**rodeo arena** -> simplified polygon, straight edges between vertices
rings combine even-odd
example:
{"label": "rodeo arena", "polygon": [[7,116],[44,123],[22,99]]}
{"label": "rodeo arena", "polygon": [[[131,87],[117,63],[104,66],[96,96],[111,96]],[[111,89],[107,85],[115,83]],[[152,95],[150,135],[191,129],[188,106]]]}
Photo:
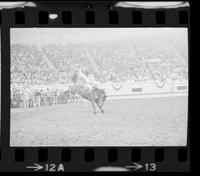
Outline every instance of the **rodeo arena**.
{"label": "rodeo arena", "polygon": [[[16,29],[11,32],[11,68],[10,101],[11,113],[10,146],[184,146],[187,142],[188,78],[188,55],[187,36],[185,30],[166,31],[146,33],[134,35],[117,35],[115,30],[112,35],[103,30],[104,35],[96,39],[95,35],[101,35],[101,29],[87,35],[88,40],[84,39],[85,31],[90,29],[80,29],[76,34],[76,30],[69,29],[65,29],[67,34],[71,30],[71,39],[64,36],[58,37],[61,42],[55,43],[46,40],[40,29],[32,29],[32,36],[38,42],[23,42],[29,37],[28,32],[26,37],[26,29]],[[49,29],[49,31],[57,30],[57,35],[59,35],[59,29]],[[77,37],[79,33],[79,40],[72,40],[73,37]],[[53,37],[49,33],[49,38]],[[80,32],[82,30],[84,34]]]}

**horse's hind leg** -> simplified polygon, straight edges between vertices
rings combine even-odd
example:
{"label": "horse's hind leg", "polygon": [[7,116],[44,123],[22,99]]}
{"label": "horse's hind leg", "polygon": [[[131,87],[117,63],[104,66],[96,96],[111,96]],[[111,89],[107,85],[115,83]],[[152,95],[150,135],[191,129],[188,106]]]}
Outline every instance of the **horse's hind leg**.
{"label": "horse's hind leg", "polygon": [[97,102],[97,105],[102,113],[104,113],[104,110],[102,109],[102,105],[101,107]]}

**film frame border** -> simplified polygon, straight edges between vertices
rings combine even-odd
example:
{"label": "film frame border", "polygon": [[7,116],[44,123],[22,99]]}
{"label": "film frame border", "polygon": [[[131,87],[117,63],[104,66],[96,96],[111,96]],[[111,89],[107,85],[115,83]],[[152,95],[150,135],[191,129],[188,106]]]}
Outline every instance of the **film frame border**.
{"label": "film frame border", "polygon": [[[56,163],[66,163],[67,167],[66,172],[77,172],[92,171],[96,168],[102,166],[115,166],[124,167],[125,165],[129,165],[133,162],[144,163],[157,163],[158,167],[157,172],[190,172],[190,108],[188,108],[188,121],[187,146],[185,147],[180,146],[172,147],[163,146],[161,147],[146,147],[142,146],[124,147],[10,147],[10,104],[9,100],[10,94],[10,28],[22,28],[37,27],[41,28],[50,27],[54,28],[89,27],[95,28],[110,27],[108,28],[117,27],[184,27],[188,28],[189,58],[189,68],[190,66],[190,28],[189,7],[182,7],[175,9],[161,9],[119,8],[113,8],[111,2],[100,4],[100,6],[95,3],[91,5],[84,2],[71,3],[67,8],[59,6],[55,8],[51,7],[26,8],[4,9],[0,12],[1,43],[2,65],[2,96],[1,100],[3,100],[1,116],[1,128],[0,157],[0,172],[5,172],[10,171],[14,172],[19,171],[31,171],[24,168],[26,165],[30,165],[34,162],[41,164]],[[63,12],[67,12],[68,15],[71,14],[71,19],[68,24],[63,23]],[[39,17],[40,19],[41,11],[45,16],[47,23],[40,24]],[[57,14],[58,18],[51,20],[49,19],[49,14]],[[92,13],[95,17],[93,22],[87,22],[88,18],[87,16],[91,17]],[[138,15],[139,21],[134,21],[133,14]],[[62,154],[68,153],[68,158],[63,157]],[[188,103],[188,107],[190,107],[190,103]]]}

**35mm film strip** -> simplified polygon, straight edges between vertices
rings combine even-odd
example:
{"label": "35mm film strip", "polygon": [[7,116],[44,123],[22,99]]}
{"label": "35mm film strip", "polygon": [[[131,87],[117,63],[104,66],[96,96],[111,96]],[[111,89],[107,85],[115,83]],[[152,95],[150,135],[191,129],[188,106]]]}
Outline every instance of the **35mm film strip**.
{"label": "35mm film strip", "polygon": [[0,2],[1,54],[1,120],[0,143],[0,172],[93,172],[97,171],[156,172],[190,172],[190,136],[189,85],[190,27],[189,2],[116,2],[112,1],[104,2],[40,2],[18,2],[12,3]]}

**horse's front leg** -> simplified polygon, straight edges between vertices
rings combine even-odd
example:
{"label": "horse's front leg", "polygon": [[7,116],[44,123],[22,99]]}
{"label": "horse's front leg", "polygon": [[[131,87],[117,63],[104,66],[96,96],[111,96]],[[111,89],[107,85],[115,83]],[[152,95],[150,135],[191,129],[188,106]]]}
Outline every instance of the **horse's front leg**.
{"label": "horse's front leg", "polygon": [[96,113],[96,111],[95,104],[92,100],[91,102],[93,109],[95,115]]}

